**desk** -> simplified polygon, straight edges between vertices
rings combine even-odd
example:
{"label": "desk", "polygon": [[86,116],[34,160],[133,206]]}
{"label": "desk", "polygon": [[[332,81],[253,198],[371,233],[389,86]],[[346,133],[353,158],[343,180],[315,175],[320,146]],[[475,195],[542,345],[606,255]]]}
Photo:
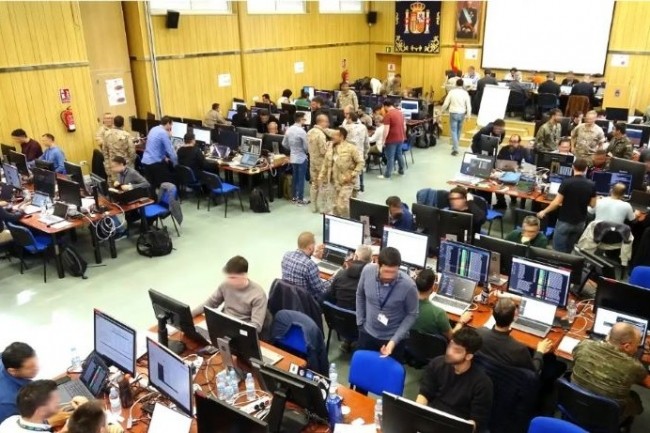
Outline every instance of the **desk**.
{"label": "desk", "polygon": [[[475,185],[458,182],[452,180],[447,181],[448,185],[461,186],[469,190],[474,190],[498,194],[507,195],[518,198],[534,200],[541,196],[541,193],[536,189],[531,192],[527,193],[519,191],[515,185],[508,185],[498,184],[492,181],[486,181]],[[522,202],[523,205],[526,202]]]}

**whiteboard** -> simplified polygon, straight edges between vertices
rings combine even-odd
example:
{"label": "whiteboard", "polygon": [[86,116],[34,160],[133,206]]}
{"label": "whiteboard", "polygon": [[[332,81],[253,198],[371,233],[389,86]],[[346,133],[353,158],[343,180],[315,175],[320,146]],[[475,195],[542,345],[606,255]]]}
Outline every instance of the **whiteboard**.
{"label": "whiteboard", "polygon": [[478,116],[477,123],[480,126],[484,126],[498,118],[503,119],[505,116],[510,90],[508,87],[503,87],[496,85],[486,85],[484,89]]}

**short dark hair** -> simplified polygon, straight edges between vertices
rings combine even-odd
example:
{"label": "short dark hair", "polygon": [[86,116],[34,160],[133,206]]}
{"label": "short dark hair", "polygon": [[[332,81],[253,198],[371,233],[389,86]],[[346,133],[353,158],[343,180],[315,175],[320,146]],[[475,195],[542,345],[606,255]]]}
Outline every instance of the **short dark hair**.
{"label": "short dark hair", "polygon": [[467,190],[467,189],[461,186],[455,186],[450,190],[449,194],[459,194],[463,196],[463,198],[467,198],[468,191]]}
{"label": "short dark hair", "polygon": [[383,102],[383,106],[394,106],[394,103],[392,99],[385,99]]}
{"label": "short dark hair", "polygon": [[318,103],[319,105],[323,105],[324,103],[324,102],[323,98],[319,96],[316,96],[310,101]]}
{"label": "short dark hair", "polygon": [[517,68],[513,67],[510,69],[510,72],[518,72]]}
{"label": "short dark hair", "polygon": [[416,286],[419,292],[423,293],[431,290],[435,282],[436,277],[435,272],[431,269],[423,269],[418,275],[416,279]]}
{"label": "short dark hair", "polygon": [[55,141],[55,137],[50,133],[45,133],[44,132],[43,137],[47,137],[49,139],[53,141]]}
{"label": "short dark hair", "polygon": [[496,304],[493,311],[493,316],[495,320],[496,326],[501,327],[509,327],[514,320],[515,315],[517,307],[513,300],[509,298],[501,298]]}
{"label": "short dark hair", "polygon": [[111,161],[118,164],[122,165],[126,165],[127,163],[125,158],[121,156],[117,155],[119,156],[114,156]]}
{"label": "short dark hair", "polygon": [[168,116],[163,116],[160,121],[161,125],[165,125],[169,124],[173,122],[172,118]]}
{"label": "short dark hair", "polygon": [[239,114],[243,114],[247,112],[248,110],[246,106],[242,104],[238,104],[237,107],[236,112]]}
{"label": "short dark hair", "polygon": [[71,416],[68,422],[68,433],[98,433],[105,424],[106,422],[106,416],[104,412],[103,407],[99,401],[90,401],[83,404],[76,409]]}
{"label": "short dark hair", "polygon": [[359,117],[356,112],[352,111],[348,114],[350,120],[353,122],[355,122],[357,121]]}
{"label": "short dark hair", "polygon": [[552,116],[556,115],[557,114],[563,114],[561,110],[557,108],[556,108],[549,110],[549,115]]}
{"label": "short dark hair", "polygon": [[604,155],[606,156],[608,153],[606,149],[597,149],[594,154],[597,155],[601,156]]}
{"label": "short dark hair", "polygon": [[559,139],[558,146],[562,143],[564,142],[568,142],[571,143],[571,138],[568,136],[564,136]]}
{"label": "short dark hair", "polygon": [[287,97],[287,98],[292,96],[292,91],[289,89],[285,89],[284,91],[283,89],[282,95],[283,97]]}
{"label": "short dark hair", "polygon": [[398,73],[393,76],[395,77],[397,77],[401,78],[401,75],[402,74]]}
{"label": "short dark hair", "polygon": [[270,115],[270,114],[269,110],[265,109],[262,109],[258,111],[258,115],[261,116],[266,116]]}
{"label": "short dark hair", "polygon": [[294,116],[294,121],[297,122],[301,121],[305,116],[305,113],[303,112],[296,112]]}
{"label": "short dark hair", "polygon": [[340,126],[337,130],[341,135],[344,138],[342,139],[346,139],[348,134],[348,132],[345,128],[341,127]]}
{"label": "short dark hair", "polygon": [[393,207],[397,207],[402,205],[401,199],[397,196],[389,196],[386,200],[385,202],[387,206]]}
{"label": "short dark hair", "polygon": [[2,353],[2,363],[5,369],[5,370],[10,368],[17,369],[21,368],[25,361],[36,356],[35,350],[27,344],[22,342],[14,342],[7,346]]}
{"label": "short dark hair", "polygon": [[242,274],[248,272],[248,261],[243,257],[238,255],[233,257],[229,259],[223,269],[224,273],[237,274]]}
{"label": "short dark hair", "polygon": [[614,124],[614,129],[618,131],[623,134],[627,133],[626,132],[626,124],[621,122],[618,122]]}
{"label": "short dark hair", "polygon": [[262,96],[262,98],[270,99],[270,95],[268,93],[264,93]]}
{"label": "short dark hair", "polygon": [[578,117],[583,115],[583,112],[581,111],[577,111],[573,113],[572,118]]}
{"label": "short dark hair", "polygon": [[378,111],[382,109],[383,109],[383,105],[377,105],[373,107],[373,113]]}
{"label": "short dark hair", "polygon": [[475,329],[467,327],[463,327],[452,335],[451,341],[458,345],[462,346],[468,354],[473,354],[480,350],[482,345],[482,339]]}
{"label": "short dark hair", "polygon": [[19,415],[24,418],[28,418],[32,417],[38,408],[46,404],[50,398],[51,393],[57,390],[57,383],[52,380],[36,380],[25,385],[18,393],[17,400],[17,404]]}
{"label": "short dark hair", "polygon": [[462,78],[460,78],[456,80],[456,86],[458,87],[462,87],[464,83]]}
{"label": "short dark hair", "polygon": [[120,115],[118,115],[113,118],[113,122],[114,126],[120,128],[124,126],[124,117]]}
{"label": "short dark hair", "polygon": [[218,103],[213,103],[211,107],[213,111],[214,110],[217,110],[219,108],[220,104]]}
{"label": "short dark hair", "polygon": [[378,257],[378,266],[388,266],[392,267],[401,265],[401,256],[400,251],[393,247],[386,247],[380,250]]}
{"label": "short dark hair", "polygon": [[596,111],[597,116],[606,116],[606,110],[602,109]]}
{"label": "short dark hair", "polygon": [[188,144],[195,140],[195,134],[192,132],[187,132],[184,136],[184,143]]}
{"label": "short dark hair", "polygon": [[19,128],[12,131],[11,134],[12,137],[17,137],[26,138],[27,136],[26,130]]}
{"label": "short dark hair", "polygon": [[502,119],[497,119],[493,122],[493,126],[496,126],[505,127],[505,121]]}
{"label": "short dark hair", "polygon": [[586,171],[588,166],[589,165],[587,160],[583,158],[578,158],[574,161],[573,166],[573,168],[577,171],[582,172]]}
{"label": "short dark hair", "polygon": [[490,75],[492,73],[491,69],[487,68],[488,69],[484,69],[485,75],[486,76]]}

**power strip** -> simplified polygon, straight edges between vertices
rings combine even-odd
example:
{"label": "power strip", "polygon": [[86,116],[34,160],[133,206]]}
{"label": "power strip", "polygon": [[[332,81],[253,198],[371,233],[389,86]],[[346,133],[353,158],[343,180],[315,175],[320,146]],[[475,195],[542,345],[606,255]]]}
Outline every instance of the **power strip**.
{"label": "power strip", "polygon": [[271,400],[269,397],[265,396],[246,405],[239,408],[241,410],[250,415],[255,412],[259,411],[265,408],[269,405]]}

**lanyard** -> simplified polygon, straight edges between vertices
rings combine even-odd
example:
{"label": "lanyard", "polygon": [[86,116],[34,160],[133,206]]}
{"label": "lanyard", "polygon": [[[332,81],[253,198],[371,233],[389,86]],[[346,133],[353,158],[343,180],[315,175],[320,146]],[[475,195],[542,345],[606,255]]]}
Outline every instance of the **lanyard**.
{"label": "lanyard", "polygon": [[20,428],[26,430],[30,431],[43,432],[51,432],[52,428],[51,427],[43,426],[44,427],[31,426],[23,424],[20,419],[16,419],[17,423]]}
{"label": "lanyard", "polygon": [[390,288],[386,296],[382,302],[381,299],[380,286],[380,282],[381,281],[377,280],[377,284],[376,286],[378,302],[379,302],[380,311],[383,311],[383,309],[392,294],[393,291],[396,285],[397,280],[393,281],[390,285]]}

